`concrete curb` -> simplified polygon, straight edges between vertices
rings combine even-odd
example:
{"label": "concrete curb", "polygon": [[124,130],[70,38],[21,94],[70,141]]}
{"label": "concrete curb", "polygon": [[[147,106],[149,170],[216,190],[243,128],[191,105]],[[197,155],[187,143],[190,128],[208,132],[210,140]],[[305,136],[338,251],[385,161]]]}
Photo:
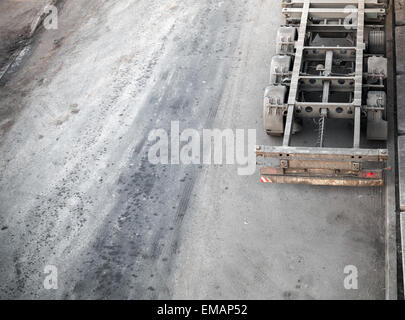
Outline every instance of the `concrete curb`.
{"label": "concrete curb", "polygon": [[400,197],[399,202],[399,208],[402,212],[403,211],[405,210],[405,136],[399,136],[398,139],[398,164],[399,186],[399,193]]}
{"label": "concrete curb", "polygon": [[[397,90],[397,120],[398,126],[397,130],[399,135],[405,134],[405,92],[402,90]],[[396,81],[397,87],[398,89],[403,88],[405,88],[405,74],[401,75],[402,74],[398,75],[397,74]],[[405,207],[404,209],[401,210],[405,210]]]}
{"label": "concrete curb", "polygon": [[397,253],[397,222],[396,199],[396,176],[397,174],[396,159],[397,142],[395,110],[395,70],[394,66],[395,64],[394,13],[394,7],[392,1],[390,5],[387,9],[386,28],[388,69],[387,88],[387,118],[389,125],[389,132],[387,144],[389,155],[387,166],[394,169],[386,172],[385,201],[386,202],[385,209],[385,298],[388,300],[398,300]]}
{"label": "concrete curb", "polygon": [[396,25],[399,26],[404,26],[405,24],[405,0],[395,0],[395,11]]}
{"label": "concrete curb", "polygon": [[405,184],[405,94],[403,89],[405,88],[405,53],[402,45],[405,40],[405,0],[395,0],[395,32],[396,54],[396,89],[397,94],[396,101],[397,113],[396,120],[397,124],[398,148],[398,194],[399,198],[396,202],[399,206],[396,211],[397,223],[399,224],[395,231],[397,235],[397,249],[398,253],[397,266],[399,272],[397,276],[399,298],[403,300],[403,289],[405,286],[405,273],[404,275],[405,265],[404,249],[405,243],[405,211]]}
{"label": "concrete curb", "polygon": [[[403,254],[403,250],[405,247],[405,212],[402,212],[400,215],[401,235],[401,239],[402,257],[402,266],[405,266],[405,255]],[[401,280],[403,280],[403,284],[405,288],[405,277]]]}
{"label": "concrete curb", "polygon": [[[396,68],[397,74],[405,74],[405,50],[399,45],[398,44],[396,52],[397,62],[397,70]],[[399,44],[403,44],[405,40],[405,26],[396,26],[395,30],[396,36],[396,43]]]}

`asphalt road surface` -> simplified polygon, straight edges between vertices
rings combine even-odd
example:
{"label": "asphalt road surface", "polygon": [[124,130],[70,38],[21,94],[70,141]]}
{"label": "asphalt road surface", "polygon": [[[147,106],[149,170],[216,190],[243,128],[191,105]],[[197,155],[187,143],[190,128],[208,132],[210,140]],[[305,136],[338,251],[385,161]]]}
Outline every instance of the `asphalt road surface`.
{"label": "asphalt road surface", "polygon": [[[268,81],[270,60],[275,51],[274,41],[281,18],[281,1],[270,0],[182,1],[144,0],[72,0],[59,2],[58,30],[41,30],[34,38],[22,62],[0,87],[0,112],[3,116],[0,146],[0,298],[101,299],[197,298],[242,299],[384,299],[384,225],[383,194],[380,188],[363,189],[260,184],[258,175],[239,176],[235,165],[152,165],[147,157],[151,144],[147,138],[152,129],[170,130],[171,121],[179,121],[181,128],[257,129],[257,144],[280,144],[282,140],[267,137],[262,128],[262,95]],[[345,123],[329,124],[328,140],[331,145],[350,142],[350,126]],[[44,268],[50,265],[57,267],[58,289],[50,290],[44,288]],[[358,270],[358,290],[346,290],[344,268],[353,264]],[[314,145],[311,136],[304,133],[294,141],[303,145]],[[310,132],[315,124],[307,123]]]}

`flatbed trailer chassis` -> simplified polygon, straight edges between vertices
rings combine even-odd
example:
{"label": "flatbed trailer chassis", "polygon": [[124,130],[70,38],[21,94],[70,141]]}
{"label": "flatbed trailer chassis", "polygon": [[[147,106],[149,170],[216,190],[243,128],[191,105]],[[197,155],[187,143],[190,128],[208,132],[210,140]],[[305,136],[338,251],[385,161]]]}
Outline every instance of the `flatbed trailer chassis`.
{"label": "flatbed trailer chassis", "polygon": [[[266,89],[264,99],[264,121],[265,131],[271,136],[283,136],[283,146],[256,146],[257,163],[260,167],[261,183],[284,183],[345,186],[380,186],[384,184],[384,171],[388,156],[387,149],[364,149],[360,147],[362,122],[367,122],[367,139],[386,141],[388,132],[386,97],[387,60],[385,56],[385,41],[384,22],[386,6],[385,1],[375,0],[283,0],[283,12],[286,22],[279,30],[277,37],[277,56],[273,57],[271,67],[270,84]],[[328,119],[353,119],[353,148],[326,148],[324,137],[325,126]],[[299,131],[303,118],[317,119],[319,124],[319,138],[317,147],[291,147],[291,136]]]}

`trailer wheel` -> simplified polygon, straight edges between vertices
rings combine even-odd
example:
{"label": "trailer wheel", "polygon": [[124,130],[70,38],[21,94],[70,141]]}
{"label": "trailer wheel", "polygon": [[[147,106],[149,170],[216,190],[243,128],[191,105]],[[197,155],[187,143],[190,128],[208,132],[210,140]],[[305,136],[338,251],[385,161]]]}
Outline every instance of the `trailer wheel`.
{"label": "trailer wheel", "polygon": [[386,49],[385,36],[385,32],[383,31],[371,31],[369,32],[368,43],[368,50],[370,54],[385,54]]}
{"label": "trailer wheel", "polygon": [[367,105],[370,109],[367,113],[367,136],[368,140],[379,140],[386,141],[388,137],[388,127],[386,111],[387,107],[386,102],[386,93],[383,91],[369,91],[367,98]]}
{"label": "trailer wheel", "polygon": [[287,88],[284,86],[280,86],[272,85],[265,88],[264,99],[264,107],[263,111],[264,121],[264,128],[267,134],[271,136],[275,136],[279,137],[284,135],[284,109],[283,107],[285,103]]}
{"label": "trailer wheel", "polygon": [[287,80],[289,79],[290,74],[289,74],[291,66],[291,57],[286,55],[277,55],[272,58],[270,70],[270,83],[273,84],[282,84]]}
{"label": "trailer wheel", "polygon": [[278,54],[293,54],[295,49],[294,44],[296,38],[297,32],[297,28],[295,27],[287,26],[283,26],[278,29],[277,37],[276,52]]}
{"label": "trailer wheel", "polygon": [[371,108],[382,108],[385,110],[381,112],[383,120],[387,120],[387,104],[386,102],[387,100],[385,91],[369,91],[367,95],[367,106]]}

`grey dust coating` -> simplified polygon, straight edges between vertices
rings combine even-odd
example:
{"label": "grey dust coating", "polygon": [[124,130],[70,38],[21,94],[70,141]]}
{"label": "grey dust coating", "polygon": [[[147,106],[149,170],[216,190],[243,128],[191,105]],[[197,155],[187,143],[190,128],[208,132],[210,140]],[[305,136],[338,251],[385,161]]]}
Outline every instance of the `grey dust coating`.
{"label": "grey dust coating", "polygon": [[[203,298],[359,299],[384,297],[384,228],[383,195],[381,188],[343,188],[260,184],[257,174],[248,177],[238,176],[234,166],[153,166],[147,161],[148,133],[157,127],[169,131],[171,121],[180,121],[182,128],[225,128],[258,129],[257,144],[280,145],[280,138],[267,137],[262,128],[262,96],[266,85],[278,27],[281,22],[281,2],[272,0],[184,1],[96,1],[72,0],[59,3],[59,29],[36,34],[30,51],[21,66],[0,89],[0,112],[9,122],[2,132],[0,148],[0,298],[100,299]],[[338,121],[328,126],[327,145],[352,144],[352,132],[340,128],[350,124]],[[344,290],[344,267],[352,264],[359,269],[359,290]],[[58,290],[44,290],[45,265],[58,266]],[[313,145],[314,137],[304,131],[293,141],[299,145]],[[312,133],[314,123],[305,124]]]}

